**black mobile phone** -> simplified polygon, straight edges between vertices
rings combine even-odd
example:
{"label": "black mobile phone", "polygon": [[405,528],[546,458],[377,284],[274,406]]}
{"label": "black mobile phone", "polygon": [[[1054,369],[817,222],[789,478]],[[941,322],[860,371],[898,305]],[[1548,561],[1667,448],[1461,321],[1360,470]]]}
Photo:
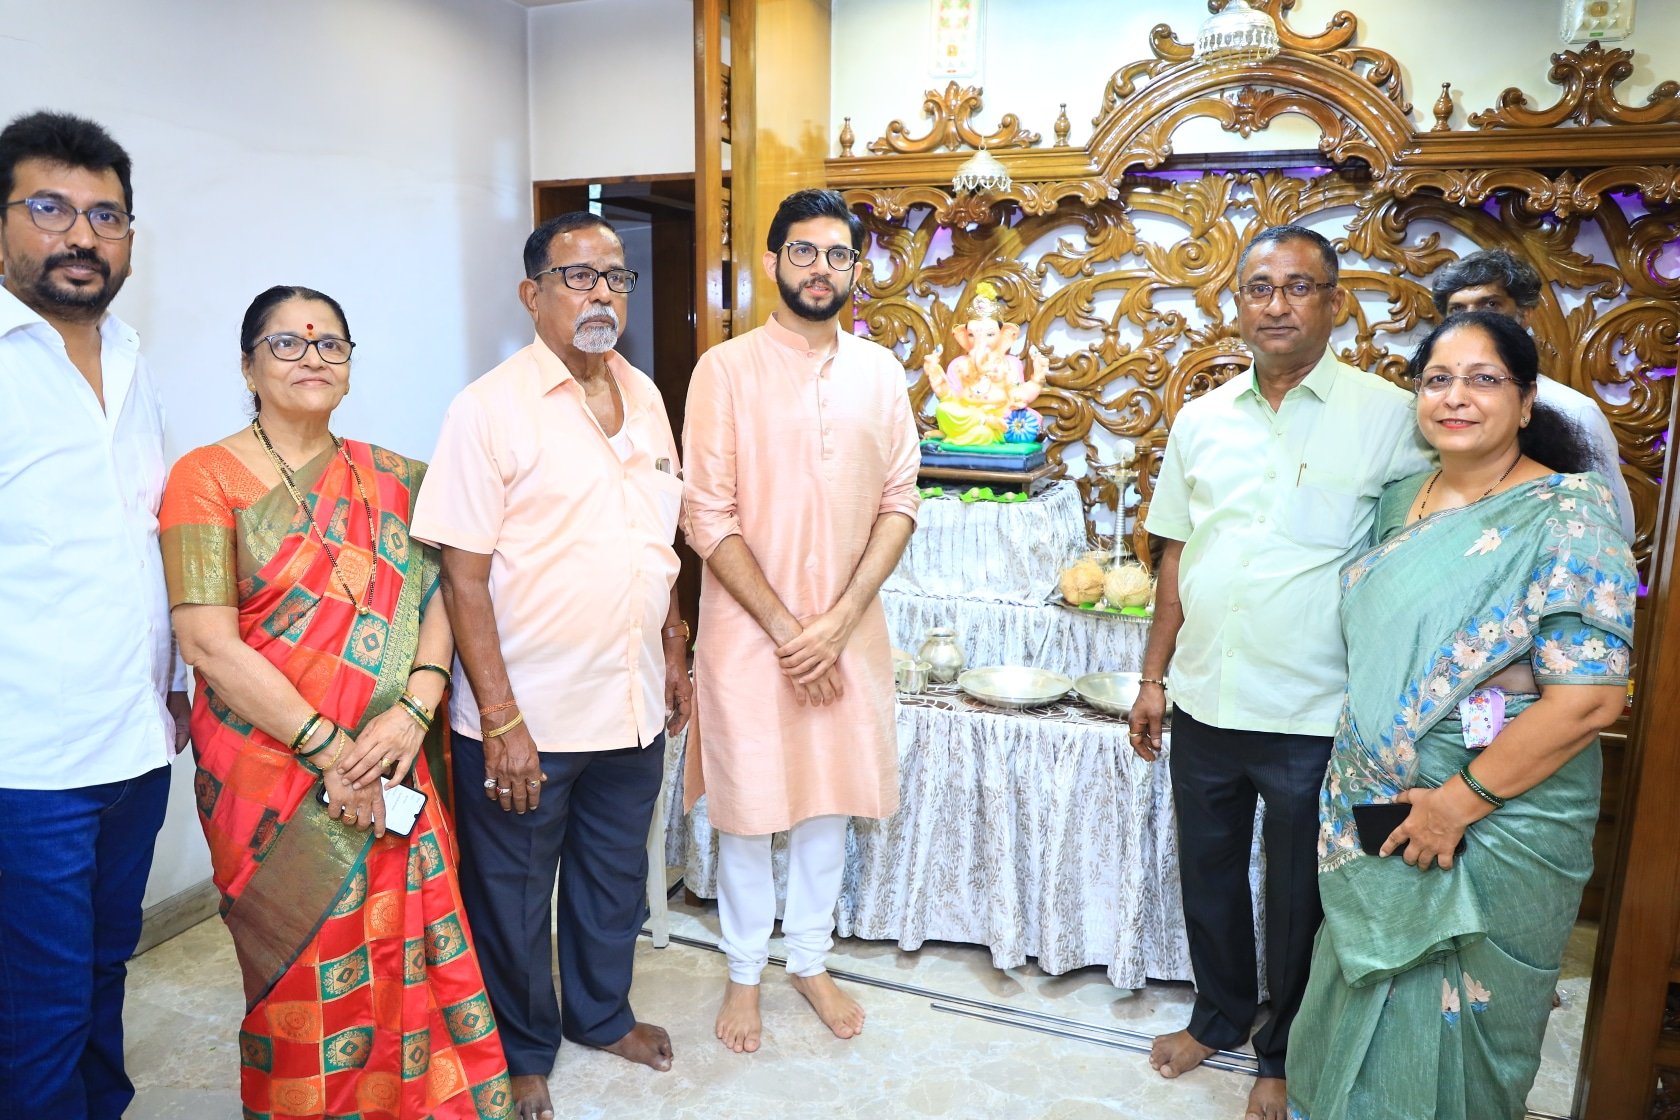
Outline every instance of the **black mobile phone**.
{"label": "black mobile phone", "polygon": [[[1356,830],[1362,850],[1371,856],[1379,855],[1382,846],[1392,832],[1404,821],[1411,811],[1411,805],[1402,803],[1365,803],[1352,806]],[[1453,854],[1463,854],[1468,843],[1462,836]]]}

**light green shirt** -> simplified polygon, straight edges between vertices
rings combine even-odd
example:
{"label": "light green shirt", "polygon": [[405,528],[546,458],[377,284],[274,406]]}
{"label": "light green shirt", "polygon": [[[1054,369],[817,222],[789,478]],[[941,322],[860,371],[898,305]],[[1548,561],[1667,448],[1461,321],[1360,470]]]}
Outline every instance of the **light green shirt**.
{"label": "light green shirt", "polygon": [[1149,533],[1184,542],[1178,574],[1185,617],[1168,675],[1172,702],[1203,723],[1229,729],[1329,736],[1333,734],[1346,680],[1346,651],[1338,617],[1339,569],[1364,546],[1384,484],[1431,468],[1434,455],[1417,430],[1413,396],[1376,375],[1345,365],[1328,351],[1275,412],[1260,393],[1252,372],[1246,372],[1185,406],[1172,428],[1146,521]]}

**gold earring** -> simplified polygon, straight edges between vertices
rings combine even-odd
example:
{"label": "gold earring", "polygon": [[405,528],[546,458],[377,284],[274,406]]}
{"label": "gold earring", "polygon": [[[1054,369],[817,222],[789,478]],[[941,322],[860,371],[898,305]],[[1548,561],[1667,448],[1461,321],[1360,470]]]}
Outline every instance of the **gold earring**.
{"label": "gold earring", "polygon": [[1527,427],[1530,421],[1530,417],[1524,416],[1520,422],[1520,426]]}

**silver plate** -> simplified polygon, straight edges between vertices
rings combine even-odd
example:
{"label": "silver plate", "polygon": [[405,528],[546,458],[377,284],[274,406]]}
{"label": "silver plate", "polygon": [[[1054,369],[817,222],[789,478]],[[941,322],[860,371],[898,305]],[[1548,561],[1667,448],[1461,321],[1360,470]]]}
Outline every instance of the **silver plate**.
{"label": "silver plate", "polygon": [[990,705],[1009,708],[1030,708],[1050,704],[1064,696],[1072,686],[1071,678],[1045,669],[1010,666],[996,666],[967,670],[958,676],[956,683],[968,696]]}
{"label": "silver plate", "polygon": [[1139,692],[1141,674],[1136,672],[1098,672],[1083,675],[1074,682],[1073,688],[1082,700],[1093,708],[1106,713],[1122,716],[1127,716]]}

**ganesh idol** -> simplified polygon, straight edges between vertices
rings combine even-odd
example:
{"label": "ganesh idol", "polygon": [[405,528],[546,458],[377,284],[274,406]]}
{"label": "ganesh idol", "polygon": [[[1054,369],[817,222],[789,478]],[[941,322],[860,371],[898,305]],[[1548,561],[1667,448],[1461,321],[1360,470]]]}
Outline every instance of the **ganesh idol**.
{"label": "ganesh idol", "polygon": [[989,282],[977,285],[967,321],[953,328],[953,337],[964,352],[942,369],[934,355],[925,359],[924,370],[937,401],[935,419],[946,447],[975,447],[997,444],[1036,444],[1044,428],[1043,416],[1028,406],[1042,393],[1047,373],[1043,355],[1035,351],[1029,356],[1030,369],[1008,351],[1020,336],[1020,325],[1003,321],[997,291]]}

